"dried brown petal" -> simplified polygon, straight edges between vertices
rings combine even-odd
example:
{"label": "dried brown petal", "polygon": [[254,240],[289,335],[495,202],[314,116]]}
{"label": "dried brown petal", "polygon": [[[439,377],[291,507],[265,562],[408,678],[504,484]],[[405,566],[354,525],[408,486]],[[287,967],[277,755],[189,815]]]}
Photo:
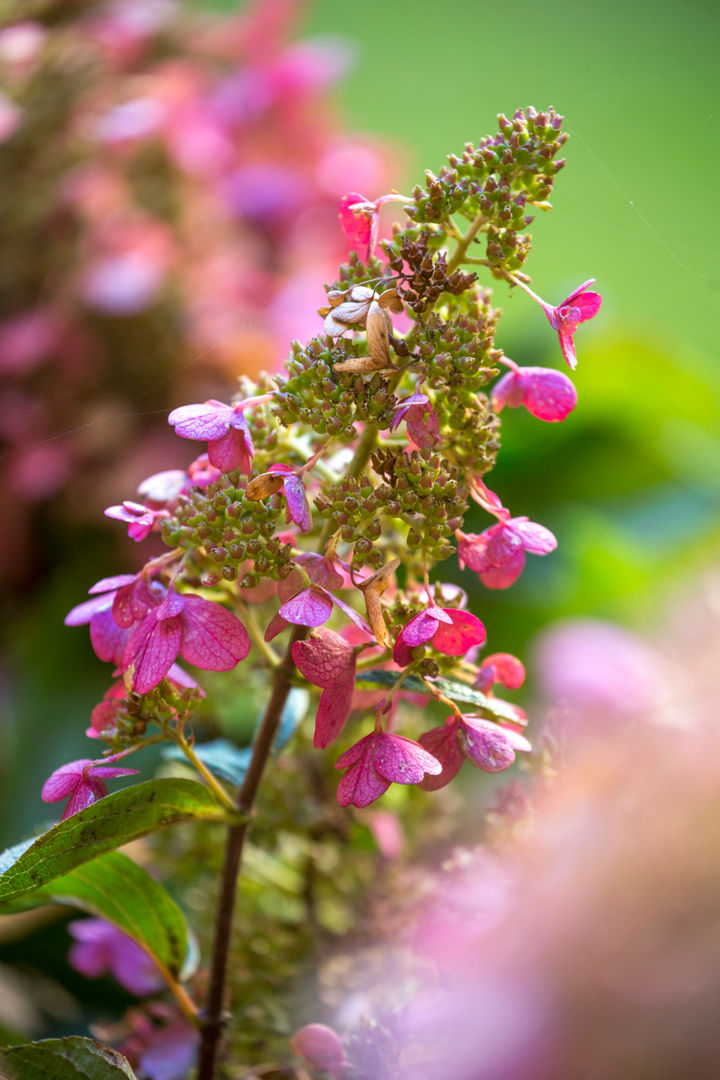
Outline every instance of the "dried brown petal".
{"label": "dried brown petal", "polygon": [[278,491],[282,487],[286,477],[282,474],[277,474],[263,473],[252,479],[247,485],[245,492],[246,497],[252,501],[262,501]]}

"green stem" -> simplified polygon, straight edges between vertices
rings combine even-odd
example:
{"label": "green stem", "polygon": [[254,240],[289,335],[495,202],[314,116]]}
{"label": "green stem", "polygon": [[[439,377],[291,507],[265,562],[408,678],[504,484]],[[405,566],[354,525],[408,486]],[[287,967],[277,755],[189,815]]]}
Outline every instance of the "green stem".
{"label": "green stem", "polygon": [[192,746],[180,730],[172,731],[172,737],[181,751],[203,778],[206,783],[222,806],[234,815],[236,811],[236,806],[229,794],[203,763],[193,750]]}
{"label": "green stem", "polygon": [[459,241],[455,250],[447,263],[447,272],[451,273],[461,265],[465,260],[466,253],[468,248],[475,238],[477,234],[488,221],[483,214],[478,214],[471,224],[467,231],[463,234]]}

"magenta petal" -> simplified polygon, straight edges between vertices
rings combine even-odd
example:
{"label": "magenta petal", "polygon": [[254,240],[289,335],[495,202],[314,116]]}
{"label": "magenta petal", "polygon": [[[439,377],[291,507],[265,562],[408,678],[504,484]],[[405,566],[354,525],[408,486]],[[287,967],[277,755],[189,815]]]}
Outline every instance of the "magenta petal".
{"label": "magenta petal", "polygon": [[84,768],[91,764],[91,759],[81,759],[62,766],[51,774],[45,782],[41,791],[41,799],[48,804],[65,798],[73,792],[81,782]]}
{"label": "magenta petal", "polygon": [[401,667],[406,667],[412,662],[413,658],[411,648],[404,643],[402,639],[402,635],[398,635],[393,651],[393,659],[396,664]]}
{"label": "magenta petal", "polygon": [[97,596],[74,607],[65,617],[64,622],[65,626],[77,626],[84,625],[90,622],[95,615],[101,612],[109,610],[113,602],[113,595],[106,594],[101,596]]}
{"label": "magenta petal", "polygon": [[602,298],[600,294],[593,292],[584,292],[573,298],[572,305],[580,310],[580,322],[584,322],[596,316],[602,304]]}
{"label": "magenta petal", "polygon": [[343,729],[351,710],[355,684],[353,662],[353,670],[347,681],[324,689],[321,695],[317,713],[313,743],[314,747],[323,749],[331,744]]}
{"label": "magenta petal", "polygon": [[279,613],[276,613],[271,620],[266,629],[264,635],[264,641],[269,643],[290,625]]}
{"label": "magenta petal", "polygon": [[306,640],[296,642],[292,648],[292,657],[300,673],[316,686],[326,689],[354,679],[356,660],[354,649],[347,641],[334,631],[322,627],[312,631]]}
{"label": "magenta petal", "polygon": [[577,301],[590,285],[594,284],[596,278],[588,279],[579,286],[558,306],[560,307],[564,307],[569,305],[578,306]]}
{"label": "magenta petal", "polygon": [[573,370],[577,367],[577,360],[572,331],[559,331],[559,340],[563,356],[566,361]]}
{"label": "magenta petal", "polygon": [[286,621],[298,625],[313,627],[319,626],[329,619],[332,609],[332,600],[329,595],[314,585],[309,588],[303,590],[281,607],[279,613]]}
{"label": "magenta petal", "polygon": [[426,611],[422,611],[411,618],[400,633],[398,640],[403,642],[409,649],[426,643],[432,639],[436,633],[440,624],[438,619],[434,618]]}
{"label": "magenta petal", "polygon": [[130,768],[125,768],[114,766],[109,766],[95,765],[91,767],[90,772],[93,778],[112,778],[121,776],[134,775],[139,774],[139,770]]}
{"label": "magenta petal", "polygon": [[514,519],[507,524],[519,538],[525,551],[538,555],[543,555],[551,552],[557,548],[557,540],[551,531],[538,523]]}
{"label": "magenta petal", "polygon": [[552,369],[536,368],[527,368],[522,370],[525,377],[523,403],[531,414],[542,420],[552,422],[562,421],[577,405],[577,392],[573,383],[564,373]]}
{"label": "magenta petal", "polygon": [[108,788],[101,780],[94,783],[81,783],[77,788],[66,806],[61,818],[61,820],[65,820],[74,814],[83,810],[108,794]]}
{"label": "magenta petal", "polygon": [[[134,586],[134,582],[130,585],[119,589],[116,594],[112,606],[112,617],[119,627],[128,628],[138,621],[135,608]],[[145,611],[140,617],[144,617]]]}
{"label": "magenta petal", "polygon": [[488,540],[485,551],[488,560],[494,567],[502,567],[511,561],[523,546],[521,538],[512,530],[503,524],[493,527],[488,533]]}
{"label": "magenta petal", "polygon": [[[330,591],[342,588],[346,580],[336,567],[335,557],[322,556],[309,552],[304,552],[295,557],[295,562],[303,566],[311,582]],[[279,583],[278,590],[280,594],[280,587],[285,581]]]}
{"label": "magenta petal", "polygon": [[474,765],[484,771],[491,773],[501,772],[510,767],[515,759],[515,753],[506,732],[496,723],[473,716],[465,716],[460,725],[459,741],[463,754]]}
{"label": "magenta petal", "polygon": [[373,631],[365,619],[354,609],[343,601],[333,595],[332,599],[336,606],[361,630],[371,638],[374,637]]}
{"label": "magenta petal", "polygon": [[438,790],[447,785],[457,775],[465,759],[458,742],[459,723],[455,721],[442,727],[433,729],[422,734],[419,739],[420,744],[442,765],[442,772],[438,774],[429,774],[418,785],[422,790],[429,791]]}
{"label": "magenta petal", "polygon": [[288,475],[283,484],[288,509],[291,519],[303,533],[312,532],[312,520],[305,490],[302,480],[299,476]]}
{"label": "magenta petal", "polygon": [[208,442],[208,458],[211,464],[222,472],[226,473],[238,469],[245,475],[249,475],[251,471],[250,458],[247,449],[244,433],[234,428],[228,428],[221,437]]}
{"label": "magenta petal", "polygon": [[230,671],[249,654],[250,640],[245,627],[235,615],[221,605],[192,594],[187,594],[183,596],[184,609],[180,617],[182,624],[182,639],[179,652],[185,660],[205,670],[218,671]]}
{"label": "magenta petal", "polygon": [[480,579],[486,587],[496,589],[508,588],[516,581],[523,571],[525,563],[525,554],[522,549],[510,562],[501,567],[491,567],[487,570],[479,572]]}
{"label": "magenta petal", "polygon": [[465,534],[460,537],[458,543],[458,557],[461,567],[465,566],[477,573],[482,573],[491,568],[492,564],[487,556],[486,551],[488,537],[486,533],[481,534]]}
{"label": "magenta petal", "polygon": [[439,651],[451,656],[462,656],[473,646],[483,644],[486,639],[486,631],[482,621],[469,612],[457,610],[445,609],[452,617],[452,626],[439,624],[437,632],[432,641],[432,646]]}
{"label": "magenta petal", "polygon": [[129,639],[129,629],[119,626],[116,622],[110,609],[95,614],[90,621],[90,638],[92,647],[98,658],[106,662],[112,662],[117,665],[122,663],[123,655]]}
{"label": "magenta petal", "polygon": [[342,228],[351,246],[358,250],[366,248],[370,240],[372,225],[372,218],[371,213],[355,213],[351,208],[354,204],[369,202],[364,196],[357,193],[349,193],[341,198],[339,206],[339,217]]}
{"label": "magenta petal", "polygon": [[180,616],[158,621],[153,610],[135,630],[126,647],[122,662],[125,673],[129,678],[132,689],[137,693],[146,693],[161,682],[177,657],[182,638],[182,621]]}
{"label": "magenta petal", "polygon": [[370,751],[372,742],[375,736],[374,731],[347,749],[337,760],[335,764],[335,769],[343,769],[351,766],[357,762]]}
{"label": "magenta petal", "polygon": [[171,588],[167,593],[155,612],[156,618],[162,620],[176,616],[181,614],[185,608],[186,604],[185,597]]}
{"label": "magenta petal", "polygon": [[[478,689],[483,689],[494,682],[498,682],[510,689],[517,689],[522,685],[525,679],[525,668],[521,661],[510,653],[497,653],[486,656],[481,665],[481,670],[474,684]],[[481,686],[479,680],[483,670],[488,670],[490,681]]]}
{"label": "magenta petal", "polygon": [[[525,381],[522,375],[518,372],[511,370],[504,375],[496,382],[491,391],[492,405],[495,412],[500,412],[504,406],[517,407],[524,403],[525,387]],[[523,369],[525,372],[532,369]]]}
{"label": "magenta petal", "polygon": [[132,584],[137,580],[137,576],[133,574],[122,574],[107,578],[102,579],[93,585],[87,592],[91,595],[96,595],[100,593],[105,593],[119,589]]}
{"label": "magenta petal", "polygon": [[350,767],[339,783],[337,793],[338,803],[342,806],[353,805],[358,808],[363,808],[371,804],[384,794],[390,786],[390,781],[383,779],[373,770],[371,759],[367,756]]}
{"label": "magenta petal", "polygon": [[392,782],[402,784],[414,784],[420,782],[425,774],[438,775],[442,772],[442,766],[440,762],[413,740],[398,735],[381,732],[375,736],[373,751],[373,766],[378,775]]}
{"label": "magenta petal", "polygon": [[233,411],[231,407],[216,400],[212,399],[202,404],[194,404],[177,408],[170,413],[168,421],[175,429],[177,435],[186,438],[203,441],[210,441],[219,439],[226,433],[231,422]]}

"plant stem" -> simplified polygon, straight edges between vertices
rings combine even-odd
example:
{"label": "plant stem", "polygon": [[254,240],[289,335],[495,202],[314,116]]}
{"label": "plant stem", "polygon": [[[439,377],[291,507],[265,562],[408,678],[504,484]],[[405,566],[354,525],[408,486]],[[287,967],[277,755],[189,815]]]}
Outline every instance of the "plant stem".
{"label": "plant stem", "polygon": [[[246,821],[229,828],[227,838],[219,891],[211,972],[206,1007],[201,1017],[201,1042],[198,1063],[197,1080],[214,1080],[215,1070],[222,1034],[227,1022],[224,1009],[225,990],[238,876],[244,844],[250,823]],[[307,632],[306,627],[296,626],[292,629],[286,653],[274,674],[271,695],[254,746],[248,771],[237,797],[237,809],[250,815],[289,691],[295,667],[292,657],[292,645],[304,637]]]}

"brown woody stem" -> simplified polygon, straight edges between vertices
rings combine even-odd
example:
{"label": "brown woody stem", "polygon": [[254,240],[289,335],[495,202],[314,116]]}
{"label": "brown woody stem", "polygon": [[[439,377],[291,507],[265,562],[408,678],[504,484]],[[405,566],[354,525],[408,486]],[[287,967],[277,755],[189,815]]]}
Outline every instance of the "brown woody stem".
{"label": "brown woody stem", "polygon": [[[223,1033],[227,1021],[225,1013],[225,991],[238,877],[249,820],[230,827],[228,831],[218,899],[214,946],[206,1007],[200,1018],[201,1040],[198,1062],[197,1080],[213,1080]],[[304,637],[307,631],[305,627],[297,626],[292,629],[286,653],[274,674],[271,695],[255,742],[248,770],[237,797],[237,808],[249,816],[252,809],[291,686],[291,681],[295,668],[292,658],[292,645]]]}

